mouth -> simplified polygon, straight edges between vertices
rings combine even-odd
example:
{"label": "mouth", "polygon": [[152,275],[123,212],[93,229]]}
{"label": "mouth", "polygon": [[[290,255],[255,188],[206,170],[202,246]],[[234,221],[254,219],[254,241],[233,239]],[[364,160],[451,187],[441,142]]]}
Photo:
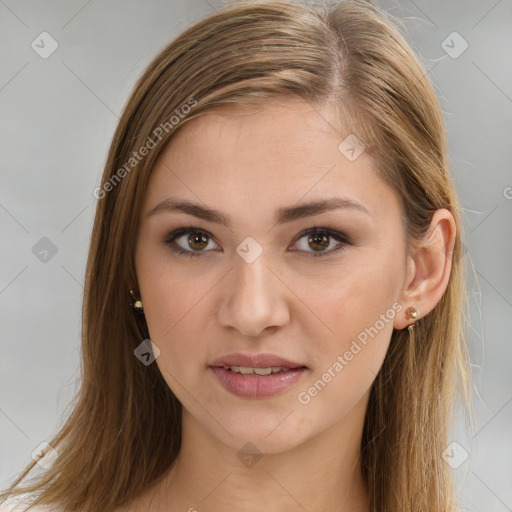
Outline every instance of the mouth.
{"label": "mouth", "polygon": [[294,368],[277,366],[278,367],[250,367],[238,366],[227,366],[217,367],[231,372],[246,375],[251,375],[266,376],[271,374],[286,373],[292,370],[305,369],[305,366],[299,366]]}
{"label": "mouth", "polygon": [[222,357],[213,362],[208,366],[223,368],[239,373],[249,374],[254,373],[261,375],[267,375],[271,373],[276,373],[301,368],[308,368],[304,364],[288,360],[275,354],[265,353],[250,354],[244,353],[233,353]]}
{"label": "mouth", "polygon": [[208,368],[214,375],[217,381],[229,392],[240,397],[253,399],[266,398],[282,393],[295,385],[309,369],[305,365],[282,358],[272,354],[242,354],[238,353],[226,356],[215,361]]}

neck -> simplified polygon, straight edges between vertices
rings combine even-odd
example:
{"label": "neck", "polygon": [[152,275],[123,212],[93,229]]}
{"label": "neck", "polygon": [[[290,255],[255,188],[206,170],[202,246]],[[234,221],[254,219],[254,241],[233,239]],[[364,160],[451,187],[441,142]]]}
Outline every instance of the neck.
{"label": "neck", "polygon": [[183,410],[182,446],[178,457],[171,470],[159,485],[157,510],[172,510],[216,512],[232,509],[234,504],[245,512],[295,510],[343,512],[369,512],[369,503],[361,475],[360,460],[360,447],[363,423],[367,402],[367,396],[352,411],[360,421],[343,421],[333,425],[316,436],[284,452],[258,455],[253,459],[248,458],[241,460],[240,453],[218,442],[189,414]]}

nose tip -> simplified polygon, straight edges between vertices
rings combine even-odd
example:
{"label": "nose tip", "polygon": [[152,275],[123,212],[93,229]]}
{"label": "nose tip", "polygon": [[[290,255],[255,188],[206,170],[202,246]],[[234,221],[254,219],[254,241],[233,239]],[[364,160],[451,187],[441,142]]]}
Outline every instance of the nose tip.
{"label": "nose tip", "polygon": [[276,325],[270,325],[265,327],[264,326],[262,330],[253,329],[252,331],[244,331],[240,329],[237,330],[243,335],[249,337],[254,338],[263,334],[274,334],[278,328],[278,326]]}
{"label": "nose tip", "polygon": [[241,259],[236,266],[230,280],[226,282],[222,295],[223,299],[219,313],[219,320],[222,325],[235,328],[244,335],[254,337],[263,333],[272,334],[289,320],[289,313],[286,298],[283,294],[286,289],[269,268],[261,256],[250,264]]}

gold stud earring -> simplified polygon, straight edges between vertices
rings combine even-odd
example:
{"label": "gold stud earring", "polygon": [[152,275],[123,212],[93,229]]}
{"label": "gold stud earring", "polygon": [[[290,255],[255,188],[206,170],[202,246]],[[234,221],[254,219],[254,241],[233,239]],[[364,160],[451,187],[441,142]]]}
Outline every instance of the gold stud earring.
{"label": "gold stud earring", "polygon": [[132,306],[134,309],[140,312],[143,311],[143,308],[141,300],[137,299],[136,298],[134,294],[133,290],[130,290],[130,293],[133,299]]}
{"label": "gold stud earring", "polygon": [[411,306],[407,308],[405,312],[405,315],[407,319],[417,319],[419,315],[417,310],[415,307]]}
{"label": "gold stud earring", "polygon": [[407,326],[408,331],[409,335],[409,340],[414,343],[415,337],[415,331],[414,333],[415,322],[419,315],[417,310],[415,307],[411,306],[406,309],[405,314],[406,318],[409,319],[413,319],[413,323]]}

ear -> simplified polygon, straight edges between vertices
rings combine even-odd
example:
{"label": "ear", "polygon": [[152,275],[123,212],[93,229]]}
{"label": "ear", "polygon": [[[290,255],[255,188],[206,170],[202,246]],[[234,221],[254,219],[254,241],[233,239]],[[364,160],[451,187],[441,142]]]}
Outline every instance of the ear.
{"label": "ear", "polygon": [[[446,290],[451,272],[452,259],[456,236],[456,225],[452,214],[446,209],[439,209],[433,215],[430,227],[422,240],[416,244],[412,254],[408,256],[406,276],[400,298],[403,309],[401,313],[395,317],[394,328],[400,331],[426,315],[438,304]],[[414,321],[408,318],[405,312],[409,306],[415,307],[419,315]]]}

